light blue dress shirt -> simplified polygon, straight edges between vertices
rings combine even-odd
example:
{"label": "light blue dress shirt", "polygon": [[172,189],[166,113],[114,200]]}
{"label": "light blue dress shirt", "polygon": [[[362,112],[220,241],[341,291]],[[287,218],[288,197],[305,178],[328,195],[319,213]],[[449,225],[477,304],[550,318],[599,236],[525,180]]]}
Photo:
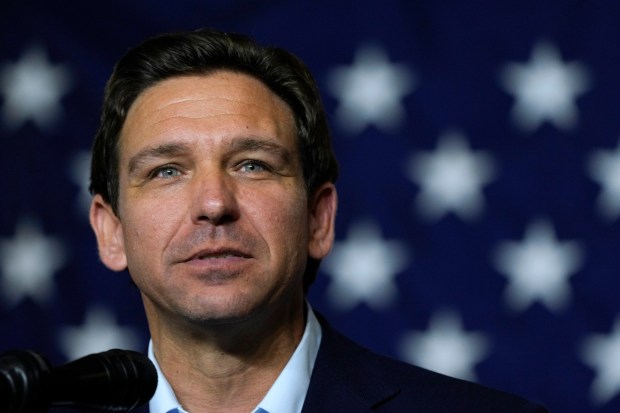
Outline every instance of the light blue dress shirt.
{"label": "light blue dress shirt", "polygon": [[[298,346],[280,374],[268,392],[252,413],[256,413],[265,411],[269,413],[300,413],[302,408],[309,385],[311,375],[317,356],[322,335],[321,327],[312,310],[307,303],[307,320],[303,336]],[[158,385],[156,391],[149,404],[150,413],[166,413],[175,408],[181,413],[190,413],[183,409],[176,397],[169,383],[162,373],[153,352],[152,342],[149,342],[148,356],[155,365],[158,375]]]}

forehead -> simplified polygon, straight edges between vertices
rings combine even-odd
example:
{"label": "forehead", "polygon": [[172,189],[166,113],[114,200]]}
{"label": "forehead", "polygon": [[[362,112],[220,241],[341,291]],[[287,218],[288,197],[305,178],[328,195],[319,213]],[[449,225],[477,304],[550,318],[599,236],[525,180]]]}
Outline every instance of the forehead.
{"label": "forehead", "polygon": [[208,132],[214,137],[230,134],[233,129],[245,129],[249,133],[263,133],[277,137],[292,137],[296,136],[293,112],[285,102],[260,81],[248,75],[226,71],[220,71],[206,75],[197,75],[173,77],[160,82],[142,92],[130,108],[121,133],[120,147],[122,152],[136,145],[146,144],[145,140],[164,135],[168,137],[177,133]]}

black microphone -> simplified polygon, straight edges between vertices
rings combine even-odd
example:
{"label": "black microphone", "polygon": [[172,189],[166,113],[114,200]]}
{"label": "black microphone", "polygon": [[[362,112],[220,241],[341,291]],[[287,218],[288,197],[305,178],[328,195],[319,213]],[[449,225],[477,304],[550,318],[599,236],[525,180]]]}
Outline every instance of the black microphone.
{"label": "black microphone", "polygon": [[49,406],[49,402],[46,396],[50,381],[52,368],[48,360],[39,354],[28,350],[12,350],[0,355],[0,413],[24,413],[28,412],[35,413],[46,412]]}
{"label": "black microphone", "polygon": [[43,356],[29,350],[12,350],[0,356],[0,413],[45,413],[49,407],[66,407],[86,412],[129,412],[150,400],[157,386],[157,373],[155,367],[145,355],[134,351],[116,349],[90,355],[53,369]]}

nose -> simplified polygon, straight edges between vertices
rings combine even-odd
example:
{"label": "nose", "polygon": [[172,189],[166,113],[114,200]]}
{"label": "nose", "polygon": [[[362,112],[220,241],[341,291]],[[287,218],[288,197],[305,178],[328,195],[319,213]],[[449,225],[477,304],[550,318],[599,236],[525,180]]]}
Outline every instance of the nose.
{"label": "nose", "polygon": [[192,219],[195,224],[209,223],[213,225],[220,225],[238,220],[239,214],[239,210],[237,200],[235,184],[231,177],[226,176],[224,172],[212,172],[201,177],[196,177],[195,185],[192,189]]}

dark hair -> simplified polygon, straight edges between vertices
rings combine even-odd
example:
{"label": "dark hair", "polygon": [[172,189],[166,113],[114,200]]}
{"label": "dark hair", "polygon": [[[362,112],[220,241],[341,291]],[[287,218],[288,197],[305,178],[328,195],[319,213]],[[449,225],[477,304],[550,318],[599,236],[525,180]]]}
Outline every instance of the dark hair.
{"label": "dark hair", "polygon": [[[338,176],[338,165],[333,151],[326,117],[315,81],[304,63],[288,51],[280,48],[260,46],[249,37],[240,34],[224,33],[209,29],[195,31],[163,34],[147,40],[131,50],[120,59],[106,85],[100,125],[95,137],[92,152],[90,191],[94,194],[100,194],[118,215],[119,175],[119,161],[118,146],[120,134],[130,107],[142,92],[161,81],[173,77],[186,75],[207,74],[222,70],[244,73],[254,77],[262,82],[289,105],[294,115],[301,162],[306,189],[310,195],[324,182],[335,182]],[[319,261],[309,258],[304,279],[306,289],[315,278]]]}

